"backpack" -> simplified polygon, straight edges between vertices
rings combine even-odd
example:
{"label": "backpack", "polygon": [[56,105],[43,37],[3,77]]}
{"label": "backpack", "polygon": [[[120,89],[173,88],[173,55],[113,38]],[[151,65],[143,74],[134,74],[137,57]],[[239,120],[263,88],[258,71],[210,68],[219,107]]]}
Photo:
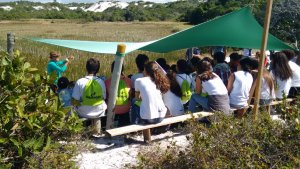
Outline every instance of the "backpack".
{"label": "backpack", "polygon": [[72,91],[68,88],[64,88],[66,89],[63,89],[58,93],[60,101],[62,105],[62,107],[67,107],[71,106],[72,95]]}
{"label": "backpack", "polygon": [[121,105],[125,105],[129,103],[129,92],[130,88],[127,87],[129,86],[127,86],[125,81],[121,79],[120,79],[118,87],[118,91],[116,99],[116,105],[120,106]]}
{"label": "backpack", "polygon": [[190,100],[192,94],[191,85],[187,80],[187,77],[186,79],[181,77],[181,76],[178,75],[178,78],[179,76],[182,80],[183,78],[183,81],[181,87],[182,95],[181,99],[182,101],[186,101]]}
{"label": "backpack", "polygon": [[85,86],[83,91],[82,100],[82,105],[89,106],[95,106],[99,105],[103,103],[102,88],[101,86],[96,79],[89,79],[88,83]]}

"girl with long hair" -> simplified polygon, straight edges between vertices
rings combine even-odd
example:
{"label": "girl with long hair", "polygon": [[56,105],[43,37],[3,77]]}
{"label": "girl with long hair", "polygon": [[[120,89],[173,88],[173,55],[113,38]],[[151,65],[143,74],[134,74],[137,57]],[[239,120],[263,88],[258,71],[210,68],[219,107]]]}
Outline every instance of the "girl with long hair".
{"label": "girl with long hair", "polygon": [[[132,113],[138,113],[136,116],[140,118],[142,122],[150,124],[153,123],[158,123],[162,121],[166,114],[167,110],[165,106],[162,98],[162,94],[164,94],[170,89],[170,85],[168,80],[167,78],[159,67],[155,62],[149,62],[145,65],[144,70],[144,77],[140,78],[135,81],[135,99],[140,100],[141,100],[140,110],[139,112],[141,113],[135,112]],[[133,123],[139,123],[139,121],[134,119]]]}
{"label": "girl with long hair", "polygon": [[227,89],[222,80],[218,75],[212,72],[212,67],[209,61],[201,61],[199,65],[198,64],[198,69],[197,71],[198,75],[196,78],[196,88],[195,92],[192,96],[189,103],[189,111],[194,112],[198,111],[197,106],[201,105],[204,110],[209,111],[220,111],[226,114],[229,114],[229,101]]}
{"label": "girl with long hair", "polygon": [[237,71],[231,74],[228,80],[227,89],[229,93],[230,105],[232,107],[238,109],[246,107],[248,105],[249,93],[253,82],[253,78],[251,74],[251,70],[253,61],[248,57],[245,57],[240,60],[239,65],[238,63]]}
{"label": "girl with long hair", "polygon": [[291,87],[292,83],[292,71],[289,65],[288,60],[286,56],[283,52],[276,52],[273,56],[271,64],[272,66],[271,74],[275,82],[275,91],[276,99],[282,99],[284,94],[286,96],[287,96]]}
{"label": "girl with long hair", "polygon": [[269,105],[274,98],[275,100],[275,92],[274,85],[274,81],[272,77],[272,76],[268,70],[264,69],[263,71],[263,75],[261,88],[260,99],[260,105]]}
{"label": "girl with long hair", "polygon": [[176,80],[176,73],[172,72],[174,71],[169,71],[167,74],[168,79],[170,84],[170,90],[163,94],[163,100],[170,113],[171,116],[176,116],[185,114],[184,113],[184,108],[182,103],[181,102],[182,92],[180,86]]}

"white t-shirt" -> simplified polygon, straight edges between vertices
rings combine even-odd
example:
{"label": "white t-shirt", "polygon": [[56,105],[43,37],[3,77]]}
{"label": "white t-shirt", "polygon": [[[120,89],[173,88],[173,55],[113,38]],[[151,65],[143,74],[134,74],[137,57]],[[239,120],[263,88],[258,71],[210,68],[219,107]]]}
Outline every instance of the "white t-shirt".
{"label": "white t-shirt", "polygon": [[[186,74],[177,74],[176,77],[176,79],[178,83],[180,86],[181,88],[182,86],[182,84],[185,79],[187,80],[187,81],[190,85],[190,86],[192,93],[195,89],[195,87],[193,83],[193,78]],[[182,104],[186,104],[188,101],[188,100],[186,101],[182,101]]]}
{"label": "white t-shirt", "polygon": [[139,78],[140,78],[144,77],[143,73],[139,73],[132,75],[131,79],[133,86],[134,84],[133,88],[135,88],[135,81]]}
{"label": "white t-shirt", "polygon": [[292,85],[290,86],[295,87],[300,87],[300,66],[295,63],[291,61],[288,62],[290,67],[292,71]]}
{"label": "white t-shirt", "polygon": [[260,99],[266,99],[266,100],[270,99],[274,99],[276,98],[275,93],[275,91],[274,86],[271,94],[270,88],[267,82],[263,77],[262,79],[262,83],[261,88]]}
{"label": "white t-shirt", "polygon": [[85,86],[91,79],[96,79],[99,84],[100,84],[102,89],[103,103],[99,105],[95,106],[88,106],[82,105],[78,107],[77,112],[80,117],[87,118],[95,118],[100,117],[105,115],[105,111],[107,108],[107,106],[104,100],[106,99],[106,90],[105,85],[102,79],[99,78],[94,76],[85,76],[85,77],[78,80],[77,81],[73,90],[72,96],[74,99],[79,101],[82,102],[82,97]]}
{"label": "white t-shirt", "polygon": [[156,87],[155,83],[149,78],[151,77],[142,77],[144,78],[140,78],[135,81],[135,91],[141,92],[140,93],[140,95],[142,100],[140,108],[140,115],[142,119],[147,119],[164,118],[166,114],[167,110],[162,99],[162,95],[160,91]]}
{"label": "white t-shirt", "polygon": [[275,94],[276,98],[281,99],[284,97],[282,96],[283,92],[284,92],[286,96],[289,94],[289,91],[291,87],[292,83],[292,78],[290,78],[286,80],[282,81],[281,79],[274,76],[273,71],[271,71],[271,74],[275,82]]}
{"label": "white t-shirt", "polygon": [[252,76],[249,72],[242,71],[238,71],[234,73],[234,79],[232,91],[231,90],[229,97],[231,106],[232,105],[234,105],[243,107],[248,105],[247,102],[249,98],[249,92],[250,92],[253,81],[253,77]]}
{"label": "white t-shirt", "polygon": [[181,98],[177,96],[172,92],[170,90],[164,94],[163,95],[163,101],[165,105],[169,110],[171,115],[173,116],[177,116],[185,114],[184,113],[184,108],[182,103],[181,102]]}
{"label": "white t-shirt", "polygon": [[220,77],[217,74],[213,73],[215,76],[214,78],[207,81],[203,81],[202,84],[202,93],[208,93],[208,95],[227,95],[228,93],[227,89],[224,84]]}

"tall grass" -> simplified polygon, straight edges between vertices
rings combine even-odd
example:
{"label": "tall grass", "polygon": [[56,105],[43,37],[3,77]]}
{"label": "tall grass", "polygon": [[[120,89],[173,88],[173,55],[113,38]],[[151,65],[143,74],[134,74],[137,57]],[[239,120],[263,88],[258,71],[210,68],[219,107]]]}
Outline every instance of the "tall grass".
{"label": "tall grass", "polygon": [[[101,41],[140,42],[154,40],[163,37],[172,33],[179,28],[183,28],[189,27],[183,23],[173,22],[135,22],[131,23],[121,22],[91,22],[85,23],[81,21],[59,20],[21,20],[19,21],[0,21],[0,50],[6,50],[6,34],[9,32],[13,32],[16,37],[16,43],[15,48],[19,50],[26,55],[30,63],[41,71],[46,71],[46,67],[48,60],[49,52],[54,50],[60,52],[63,56],[74,55],[75,57],[65,74],[71,80],[75,80],[85,75],[85,63],[88,58],[93,57],[99,58],[101,65],[100,75],[110,76],[110,65],[115,56],[111,55],[97,54],[70,49],[34,42],[24,39],[26,37],[32,37],[49,38],[83,40]],[[165,57],[169,63],[173,63],[178,59],[183,57],[185,53],[181,50],[164,54],[160,54],[141,51],[136,51],[129,54],[125,59],[124,65],[126,74],[131,74],[137,71],[134,60],[136,55],[139,53],[144,53],[148,55],[151,60],[161,57]]]}

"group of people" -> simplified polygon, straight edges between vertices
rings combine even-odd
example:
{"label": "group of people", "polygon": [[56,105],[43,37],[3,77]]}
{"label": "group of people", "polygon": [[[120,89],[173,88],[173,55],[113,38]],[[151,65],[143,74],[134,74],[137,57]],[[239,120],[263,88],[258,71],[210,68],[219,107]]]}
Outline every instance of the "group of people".
{"label": "group of people", "polygon": [[[164,58],[160,58],[155,61],[150,61],[148,57],[144,54],[139,54],[135,59],[138,72],[132,75],[126,76],[122,70],[120,81],[119,82],[115,109],[113,109],[118,126],[124,126],[130,124],[144,123],[149,124],[161,122],[165,117],[182,115],[186,111],[195,112],[203,110],[208,111],[218,111],[229,115],[230,107],[238,109],[248,106],[251,88],[255,81],[258,67],[258,61],[256,57],[244,56],[237,53],[231,53],[229,63],[225,62],[226,53],[220,50],[213,53],[213,59],[206,57],[202,58],[200,54],[196,56],[192,56],[189,60],[181,59],[172,65],[168,65]],[[74,83],[70,83],[66,77],[61,77],[61,73],[67,70],[67,65],[73,57],[59,62],[59,54],[55,52],[51,52],[48,67],[48,74],[55,72],[58,78],[55,82],[58,87],[57,91],[63,106],[74,106],[79,117],[87,118],[91,119],[105,116],[111,83],[111,78],[105,79],[96,76],[100,68],[100,62],[94,58],[90,58],[86,63],[86,67],[87,75]],[[296,62],[298,60],[294,51],[290,50],[286,50],[271,54],[270,58],[271,62],[268,71],[265,67],[263,74],[260,104],[265,106],[275,99],[281,99],[286,96],[293,97],[297,96],[300,91],[300,67]],[[114,63],[110,67],[113,72]]]}

